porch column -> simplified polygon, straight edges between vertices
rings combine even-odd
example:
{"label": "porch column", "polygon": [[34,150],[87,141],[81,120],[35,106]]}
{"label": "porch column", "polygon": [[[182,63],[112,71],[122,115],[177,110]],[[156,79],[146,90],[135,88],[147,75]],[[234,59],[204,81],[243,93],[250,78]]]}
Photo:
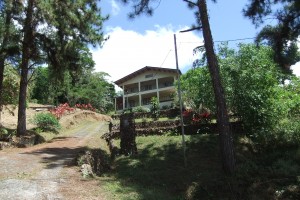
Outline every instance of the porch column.
{"label": "porch column", "polygon": [[123,84],[123,111],[125,108],[125,88]]}
{"label": "porch column", "polygon": [[115,110],[115,114],[117,110],[117,97],[115,97],[114,100]]}
{"label": "porch column", "polygon": [[141,86],[140,82],[138,82],[138,86],[139,98],[139,106],[141,106],[141,99],[142,101],[141,96]]}
{"label": "porch column", "polygon": [[156,86],[157,96],[158,102],[160,102],[159,95],[159,89],[158,85],[159,87],[158,80],[157,78],[156,81]]}

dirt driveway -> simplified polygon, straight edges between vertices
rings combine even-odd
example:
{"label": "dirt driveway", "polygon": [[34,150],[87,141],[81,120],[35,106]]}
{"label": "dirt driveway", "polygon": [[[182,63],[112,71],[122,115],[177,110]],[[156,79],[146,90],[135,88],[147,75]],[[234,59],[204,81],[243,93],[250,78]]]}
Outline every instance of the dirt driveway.
{"label": "dirt driveway", "polygon": [[100,137],[107,129],[107,124],[104,122],[89,122],[75,131],[69,137],[58,137],[54,140],[48,143],[37,145],[33,147],[20,149],[8,149],[0,151],[0,161],[1,165],[0,172],[0,199],[7,200],[31,200],[86,199],[106,199],[104,193],[98,180],[94,179],[87,180],[82,178],[78,167],[74,166],[74,159],[79,152],[83,150],[85,145],[91,140],[96,137]]}

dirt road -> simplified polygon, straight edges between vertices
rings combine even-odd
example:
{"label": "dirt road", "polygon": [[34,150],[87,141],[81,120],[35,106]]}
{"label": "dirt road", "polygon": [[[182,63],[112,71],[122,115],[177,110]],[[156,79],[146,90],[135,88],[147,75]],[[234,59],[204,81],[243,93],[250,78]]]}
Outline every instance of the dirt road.
{"label": "dirt road", "polygon": [[74,166],[74,160],[77,154],[84,149],[85,144],[96,137],[100,137],[107,129],[105,122],[90,122],[75,131],[69,137],[59,137],[48,143],[38,145],[33,147],[20,149],[8,149],[0,151],[0,161],[1,165],[0,172],[0,199],[7,200],[51,200],[85,199],[105,199],[104,194],[96,179],[86,180],[81,177],[78,167]]}

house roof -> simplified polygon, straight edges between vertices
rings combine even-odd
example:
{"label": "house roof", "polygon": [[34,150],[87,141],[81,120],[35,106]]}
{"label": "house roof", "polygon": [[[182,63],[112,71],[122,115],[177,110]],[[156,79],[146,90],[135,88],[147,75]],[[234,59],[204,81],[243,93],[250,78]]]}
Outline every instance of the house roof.
{"label": "house roof", "polygon": [[115,84],[120,86],[123,83],[135,77],[136,77],[136,76],[148,71],[158,71],[163,72],[178,73],[178,70],[181,75],[181,71],[180,70],[167,68],[155,67],[146,66],[146,67],[140,69],[120,79],[114,82]]}

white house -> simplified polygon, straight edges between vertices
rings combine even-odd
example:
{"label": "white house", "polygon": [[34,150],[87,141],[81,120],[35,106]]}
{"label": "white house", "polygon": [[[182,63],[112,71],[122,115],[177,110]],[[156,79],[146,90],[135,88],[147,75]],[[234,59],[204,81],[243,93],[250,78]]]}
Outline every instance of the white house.
{"label": "white house", "polygon": [[179,74],[181,74],[180,70],[174,69],[155,67],[151,67],[147,66],[130,74],[114,82],[117,85],[123,89],[123,96],[115,99],[115,111],[121,111],[125,109],[141,106],[150,108],[150,102],[152,97],[157,97],[160,103],[160,107],[169,106],[172,104],[176,90],[174,83],[178,78]]}

